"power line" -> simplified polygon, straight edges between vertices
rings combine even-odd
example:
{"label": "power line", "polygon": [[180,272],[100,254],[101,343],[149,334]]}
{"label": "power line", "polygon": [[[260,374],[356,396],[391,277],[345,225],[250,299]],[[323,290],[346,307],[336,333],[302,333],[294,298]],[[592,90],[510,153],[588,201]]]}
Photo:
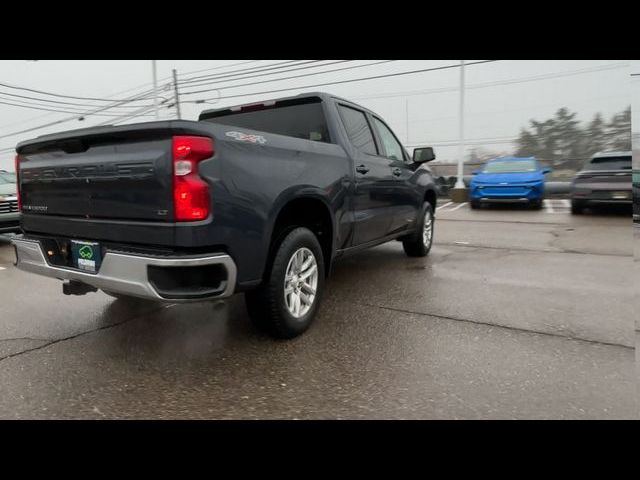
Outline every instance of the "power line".
{"label": "power line", "polygon": [[[12,97],[21,98],[43,102],[65,105],[69,105],[75,107],[83,107],[88,108],[95,107],[99,107],[100,105],[72,102],[68,102],[35,97],[20,95],[7,92],[0,90],[0,95]],[[116,108],[138,108],[141,106],[135,106],[123,105]]]}
{"label": "power line", "polygon": [[[531,81],[542,80],[570,76],[599,71],[610,70],[629,67],[627,63],[621,64],[605,65],[593,68],[575,70],[550,74],[546,74],[499,81],[481,83],[477,84],[466,85],[465,88],[470,89],[484,88],[494,86],[510,84],[523,83]],[[358,96],[352,98],[355,99],[366,99],[389,98],[447,92],[459,90],[459,86],[445,87],[432,89],[403,92],[394,92],[385,94],[366,96]]]}
{"label": "power line", "polygon": [[[461,64],[454,64],[445,66],[402,72],[353,79],[329,82],[317,84],[292,87],[267,91],[255,92],[234,95],[222,96],[218,97],[218,99],[236,98],[256,95],[303,89],[324,86],[341,84],[385,78],[407,75],[454,68],[459,68]],[[466,66],[485,63],[494,62],[498,60],[485,60],[465,64]],[[197,100],[193,101],[189,101],[189,103],[200,103],[203,101]],[[203,99],[206,100],[214,100],[214,98]],[[210,89],[209,91],[220,90],[218,89]]]}
{"label": "power line", "polygon": [[[115,125],[131,119],[137,118],[144,115],[149,112],[155,108],[155,106],[148,107],[143,107],[135,112],[130,112],[126,114],[121,115],[114,120],[109,120],[105,122],[97,124],[96,126]],[[120,120],[117,119],[120,118]]]}
{"label": "power line", "polygon": [[[352,60],[340,60],[318,65],[314,65],[296,66],[296,68],[283,69],[286,67],[279,67],[279,70],[271,73],[260,73],[256,75],[243,75],[236,78],[225,80],[215,79],[211,81],[207,81],[201,80],[200,83],[193,85],[187,85],[186,82],[180,82],[181,85],[184,85],[188,88],[199,87],[219,83],[232,82],[245,79],[259,77],[265,77],[271,75],[275,75],[283,73],[287,73],[292,71],[303,70],[333,65],[338,63],[353,62]],[[192,93],[200,93],[200,91],[193,91]],[[236,85],[228,87],[233,89]],[[255,73],[254,71],[249,73]]]}
{"label": "power line", "polygon": [[208,71],[210,71],[222,69],[245,64],[260,62],[264,60],[251,60],[249,61],[245,61],[232,64],[227,64],[220,66],[209,68],[193,71],[188,72],[183,75],[186,75],[193,74]]}
{"label": "power line", "polygon": [[[11,124],[7,124],[0,126],[1,129],[6,127],[18,125],[31,122],[38,119],[54,115],[54,113],[47,113],[49,114],[40,115],[23,121],[17,122],[12,122]],[[146,82],[145,84],[139,85],[135,87],[129,88],[125,90],[114,93],[111,97],[122,94],[126,93],[143,88],[151,84]],[[153,93],[153,89],[148,90],[144,90],[141,92],[139,92],[135,95],[143,95]],[[166,78],[162,80],[163,82]]]}
{"label": "power line", "polygon": [[224,78],[243,75],[249,73],[255,73],[274,70],[277,70],[285,68],[292,63],[296,63],[296,66],[321,62],[324,60],[303,60],[305,61],[296,60],[294,61],[289,61],[272,64],[265,66],[251,67],[249,68],[209,75],[199,76],[188,78],[182,82],[185,83],[198,83],[206,80]]}
{"label": "power line", "polygon": [[[154,93],[154,89],[149,89],[138,93],[135,96],[120,100],[107,97],[107,99],[100,99],[116,103],[108,108],[122,108],[126,106],[121,103],[128,103],[145,99],[150,95]],[[72,117],[49,123],[11,134],[0,136],[0,138],[4,138],[22,133],[26,133],[29,131],[33,131],[69,121],[77,119],[77,116]],[[243,64],[258,62],[262,60],[251,60],[253,61],[240,62],[232,64],[227,64],[211,68],[198,70],[187,72],[182,76],[205,71],[227,68]],[[2,128],[26,123],[58,113],[67,113],[58,111],[32,118],[25,121],[0,126]],[[145,84],[118,92],[111,96],[122,94],[147,86],[150,83]],[[21,89],[38,93],[47,93],[42,91],[13,86],[8,88]],[[92,97],[61,96],[64,98],[87,99],[91,99]],[[88,111],[77,114],[87,116],[92,115],[95,113]],[[173,78],[169,76],[160,80],[160,82],[164,82]],[[253,70],[250,67],[249,69],[237,70],[239,72]],[[283,63],[291,63],[296,61],[291,61]],[[103,108],[96,105],[95,107],[98,108]],[[9,95],[17,95],[7,93]],[[0,85],[7,85],[0,83]],[[166,86],[171,84],[164,84]],[[44,101],[46,99],[40,99]]]}
{"label": "power line", "polygon": [[[0,136],[0,139],[9,137],[45,128],[62,123],[72,120],[75,120],[83,116],[90,116],[105,110],[107,110],[113,106],[105,106],[92,111],[88,111],[83,114],[79,114],[42,125],[11,133]],[[126,103],[138,99],[144,98],[154,93],[153,89],[146,92],[132,96],[128,99],[121,100],[114,102],[117,104]]]}
{"label": "power line", "polygon": [[[368,64],[352,66],[334,69],[291,76],[265,80],[261,81],[229,86],[219,87],[219,89],[223,89],[238,88],[244,86],[254,85],[279,81],[292,79],[324,74],[340,71],[348,70],[366,67],[396,61],[394,60],[385,60]],[[208,89],[206,90],[192,91],[183,93],[183,95],[189,95],[212,91]],[[310,66],[304,67],[301,69],[312,68],[316,68],[319,66]],[[326,66],[331,64],[320,65],[322,66]],[[343,61],[333,63],[342,63]]]}
{"label": "power line", "polygon": [[[82,111],[70,110],[64,110],[47,108],[43,106],[35,106],[35,104],[19,104],[6,102],[2,101],[0,96],[0,104],[30,109],[60,113],[67,113],[76,114],[79,116],[85,116]],[[99,116],[119,116],[119,114],[96,113],[92,115]]]}
{"label": "power line", "polygon": [[20,87],[0,82],[0,86],[4,86],[4,87],[18,90],[22,90],[61,98],[65,98],[85,100],[89,100],[107,102],[112,102],[127,101],[124,99],[110,99],[91,97],[87,97],[75,96],[60,94],[33,89],[24,87]]}

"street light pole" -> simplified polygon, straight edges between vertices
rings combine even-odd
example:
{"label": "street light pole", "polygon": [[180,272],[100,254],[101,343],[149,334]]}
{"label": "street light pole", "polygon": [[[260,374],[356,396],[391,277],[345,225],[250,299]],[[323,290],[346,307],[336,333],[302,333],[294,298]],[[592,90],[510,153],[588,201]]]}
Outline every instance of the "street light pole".
{"label": "street light pole", "polygon": [[158,99],[157,76],[157,70],[156,61],[152,59],[152,65],[153,87],[153,99],[155,119],[158,120],[159,116],[158,105]]}
{"label": "street light pole", "polygon": [[463,167],[465,147],[464,128],[464,104],[465,76],[464,78],[465,70],[465,65],[464,60],[461,60],[460,71],[460,91],[459,114],[459,145],[458,154],[457,177],[454,189],[464,189],[465,185],[463,179],[464,172]]}

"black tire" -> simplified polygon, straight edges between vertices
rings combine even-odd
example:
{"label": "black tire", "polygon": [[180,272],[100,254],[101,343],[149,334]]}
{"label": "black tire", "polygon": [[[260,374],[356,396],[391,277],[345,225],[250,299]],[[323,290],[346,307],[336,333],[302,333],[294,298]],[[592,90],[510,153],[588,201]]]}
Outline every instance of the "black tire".
{"label": "black tire", "polygon": [[480,201],[475,200],[471,200],[470,203],[471,210],[472,209],[477,209],[481,208],[481,204]]}
{"label": "black tire", "polygon": [[[403,241],[403,247],[406,254],[410,257],[423,257],[429,254],[433,241],[433,236],[435,223],[435,219],[433,213],[433,208],[429,202],[425,202],[422,207],[417,227],[416,233]],[[431,234],[427,244],[425,244],[423,234],[427,212],[430,216],[431,220]]]}
{"label": "black tire", "polygon": [[[245,301],[249,315],[255,325],[262,331],[267,333],[276,338],[289,339],[299,336],[309,328],[318,310],[324,288],[324,261],[322,249],[314,233],[307,228],[297,227],[285,237],[277,248],[275,255],[263,282],[257,289],[245,293]],[[315,294],[309,309],[303,316],[297,318],[290,312],[285,300],[285,278],[287,267],[294,254],[301,248],[309,249],[315,258],[318,273]]]}
{"label": "black tire", "polygon": [[539,199],[537,200],[532,200],[530,203],[530,207],[533,209],[538,210],[542,209],[543,205],[543,199]]}
{"label": "black tire", "polygon": [[571,213],[574,215],[579,215],[583,213],[585,207],[583,203],[582,202],[574,201],[572,199],[571,206]]}

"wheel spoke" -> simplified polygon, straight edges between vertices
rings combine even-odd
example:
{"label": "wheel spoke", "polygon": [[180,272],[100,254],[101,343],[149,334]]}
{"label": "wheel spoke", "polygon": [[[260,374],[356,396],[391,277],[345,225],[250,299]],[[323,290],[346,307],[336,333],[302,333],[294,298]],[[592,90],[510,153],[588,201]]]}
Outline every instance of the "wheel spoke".
{"label": "wheel spoke", "polygon": [[301,287],[301,289],[305,291],[309,294],[311,295],[315,295],[315,289],[308,284],[307,283],[303,283]]}
{"label": "wheel spoke", "polygon": [[296,253],[296,269],[298,273],[301,271],[301,266],[303,262],[304,251],[300,250]]}
{"label": "wheel spoke", "polygon": [[300,298],[306,307],[307,306],[311,305],[312,301],[312,300],[309,296],[302,292],[300,292]]}
{"label": "wheel spoke", "polygon": [[311,256],[309,256],[306,261],[305,260],[300,269],[302,273],[303,272],[308,269],[310,265],[314,262],[314,258]]}
{"label": "wheel spoke", "polygon": [[318,266],[314,265],[313,266],[309,268],[300,275],[299,278],[300,280],[304,280],[308,278],[311,275],[316,272]]}
{"label": "wheel spoke", "polygon": [[298,316],[300,315],[300,311],[301,301],[300,296],[297,294],[295,294],[294,299],[294,311],[296,316]]}

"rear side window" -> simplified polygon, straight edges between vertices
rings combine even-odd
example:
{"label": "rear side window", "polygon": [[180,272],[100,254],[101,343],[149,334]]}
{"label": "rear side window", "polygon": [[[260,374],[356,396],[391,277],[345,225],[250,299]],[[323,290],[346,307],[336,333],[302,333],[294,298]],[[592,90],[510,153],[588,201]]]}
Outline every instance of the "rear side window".
{"label": "rear side window", "polygon": [[322,142],[331,143],[330,137],[321,103],[318,101],[310,103],[277,102],[274,106],[259,107],[258,109],[252,108],[248,111],[239,111],[225,110],[200,119],[207,122],[254,130],[309,140]]}
{"label": "rear side window", "polygon": [[351,143],[362,152],[373,155],[377,155],[377,150],[373,135],[368,122],[363,112],[343,105],[338,105],[340,114]]}
{"label": "rear side window", "polygon": [[586,169],[593,170],[631,170],[632,166],[632,161],[631,156],[619,156],[617,157],[595,157],[586,165]]}

